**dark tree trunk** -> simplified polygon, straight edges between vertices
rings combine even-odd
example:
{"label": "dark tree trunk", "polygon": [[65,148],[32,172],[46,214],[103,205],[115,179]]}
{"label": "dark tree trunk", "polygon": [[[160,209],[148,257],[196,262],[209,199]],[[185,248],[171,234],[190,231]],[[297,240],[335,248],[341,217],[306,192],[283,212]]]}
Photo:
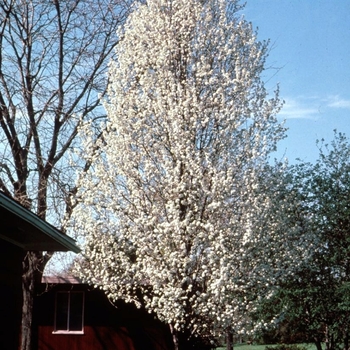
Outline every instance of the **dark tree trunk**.
{"label": "dark tree trunk", "polygon": [[39,268],[39,263],[41,259],[41,253],[37,252],[27,252],[27,253],[23,261],[22,290],[23,301],[22,308],[22,315],[20,343],[20,350],[32,350],[32,330],[33,310],[33,306],[35,291],[36,282],[40,281],[41,275],[42,275]]}
{"label": "dark tree trunk", "polygon": [[169,324],[169,326],[172,337],[174,348],[174,350],[179,350],[179,342],[178,333],[174,327],[172,326],[174,325]]}
{"label": "dark tree trunk", "polygon": [[233,334],[231,330],[229,328],[226,333],[226,350],[233,350]]}
{"label": "dark tree trunk", "polygon": [[349,336],[347,335],[345,335],[344,340],[344,350],[349,350]]}
{"label": "dark tree trunk", "polygon": [[314,343],[316,347],[317,350],[323,350],[322,347],[321,342],[317,339],[315,339]]}
{"label": "dark tree trunk", "polygon": [[33,265],[34,265],[33,253],[28,252],[25,257],[23,263],[22,288],[23,303],[22,304],[22,312],[21,335],[21,339],[20,343],[21,345],[20,350],[31,350],[32,321],[33,309],[34,287]]}

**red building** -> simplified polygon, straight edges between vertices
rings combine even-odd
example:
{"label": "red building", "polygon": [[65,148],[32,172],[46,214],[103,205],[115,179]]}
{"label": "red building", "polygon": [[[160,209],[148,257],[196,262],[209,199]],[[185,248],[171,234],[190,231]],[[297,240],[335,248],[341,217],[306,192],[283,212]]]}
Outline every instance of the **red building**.
{"label": "red building", "polygon": [[102,290],[95,289],[74,278],[50,278],[44,278],[41,288],[42,292],[37,298],[35,304],[35,320],[38,343],[35,348],[39,350],[60,350],[64,349],[75,350],[105,350],[109,349],[128,350],[167,350],[173,348],[170,333],[168,327],[157,320],[148,313],[122,301],[112,305]]}

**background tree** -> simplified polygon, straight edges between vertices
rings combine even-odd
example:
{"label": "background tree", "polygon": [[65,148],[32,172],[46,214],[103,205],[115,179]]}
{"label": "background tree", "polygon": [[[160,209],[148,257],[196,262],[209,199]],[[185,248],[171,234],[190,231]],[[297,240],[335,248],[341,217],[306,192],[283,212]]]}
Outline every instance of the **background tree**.
{"label": "background tree", "polygon": [[276,292],[275,297],[271,298],[270,305],[265,304],[265,311],[281,312],[282,319],[294,325],[294,331],[304,334],[305,340],[315,342],[318,349],[322,350],[321,343],[325,341],[328,349],[349,348],[349,326],[350,306],[349,302],[350,254],[350,203],[349,199],[350,189],[350,146],[345,134],[335,134],[335,140],[329,145],[321,144],[319,158],[315,164],[303,163],[291,167],[290,173],[293,178],[293,188],[299,202],[299,206],[292,217],[302,223],[304,234],[309,236],[312,243],[305,248],[309,251],[309,259],[298,266],[294,273],[283,280]]}
{"label": "background tree", "polygon": [[276,180],[271,176],[264,176],[269,153],[275,149],[277,141],[284,136],[284,130],[275,117],[281,106],[277,92],[270,100],[259,75],[263,72],[268,43],[257,41],[251,25],[239,16],[238,1],[212,0],[149,0],[130,15],[116,50],[116,59],[110,64],[107,109],[108,120],[98,150],[91,148],[89,124],[82,131],[86,137],[85,156],[92,164],[90,171],[80,178],[79,204],[75,209],[70,225],[85,238],[85,262],[79,272],[87,281],[106,290],[112,300],[120,298],[144,307],[170,326],[176,350],[180,345],[178,332],[186,332],[186,338],[193,340],[198,336],[211,338],[215,332],[224,332],[231,326],[237,333],[243,330],[247,312],[253,307],[252,292],[263,293],[281,271],[279,265],[291,260],[292,240],[286,240],[287,233],[278,229],[272,212],[273,192],[264,190]]}
{"label": "background tree", "polygon": [[[75,171],[69,163],[68,151],[71,147],[78,146],[77,131],[80,122],[86,119],[93,120],[100,117],[102,112],[97,93],[104,95],[106,84],[105,74],[108,60],[117,41],[116,30],[125,17],[130,1],[108,0],[69,0],[65,1],[23,0],[1,0],[0,5],[0,189],[40,216],[58,227],[65,213],[70,214],[71,206],[69,195],[74,192]],[[34,281],[40,279],[43,269],[53,253],[29,252],[23,264],[23,291],[22,349],[30,349],[31,312]]]}

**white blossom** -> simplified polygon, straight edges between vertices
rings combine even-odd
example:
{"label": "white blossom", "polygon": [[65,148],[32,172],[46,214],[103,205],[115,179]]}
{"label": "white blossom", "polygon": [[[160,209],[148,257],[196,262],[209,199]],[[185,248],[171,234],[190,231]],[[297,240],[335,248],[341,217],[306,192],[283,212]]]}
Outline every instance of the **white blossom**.
{"label": "white blossom", "polygon": [[[284,128],[277,122],[276,114],[282,106],[277,93],[269,99],[261,78],[268,45],[258,41],[251,25],[237,14],[238,1],[212,0],[150,0],[135,9],[120,35],[122,39],[117,47],[117,60],[110,63],[108,97],[105,103],[108,119],[98,153],[90,154],[88,146],[86,156],[93,161],[92,170],[80,179],[79,204],[75,210],[72,222],[73,229],[85,239],[84,254],[87,262],[80,266],[80,274],[92,284],[102,287],[112,299],[121,299],[141,305],[177,330],[200,336],[223,331],[230,326],[238,330],[244,328],[244,314],[254,307],[248,296],[260,287],[262,293],[272,284],[277,273],[277,255],[281,262],[289,261],[287,233],[280,230],[280,217],[270,215],[276,203],[261,182],[269,154],[284,135]],[[89,130],[84,127],[83,132],[89,137]],[[142,291],[141,301],[135,291]]]}

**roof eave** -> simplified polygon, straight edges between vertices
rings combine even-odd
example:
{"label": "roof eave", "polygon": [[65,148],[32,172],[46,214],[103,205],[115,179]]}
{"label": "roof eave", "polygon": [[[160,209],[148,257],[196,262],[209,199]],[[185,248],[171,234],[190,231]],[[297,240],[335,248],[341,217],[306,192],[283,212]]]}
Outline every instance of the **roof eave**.
{"label": "roof eave", "polygon": [[9,198],[0,192],[0,205],[17,216],[39,230],[64,247],[68,251],[73,251],[74,253],[78,253],[82,250],[75,244],[75,240],[59,231],[53,226],[41,219],[36,215],[13,200]]}

